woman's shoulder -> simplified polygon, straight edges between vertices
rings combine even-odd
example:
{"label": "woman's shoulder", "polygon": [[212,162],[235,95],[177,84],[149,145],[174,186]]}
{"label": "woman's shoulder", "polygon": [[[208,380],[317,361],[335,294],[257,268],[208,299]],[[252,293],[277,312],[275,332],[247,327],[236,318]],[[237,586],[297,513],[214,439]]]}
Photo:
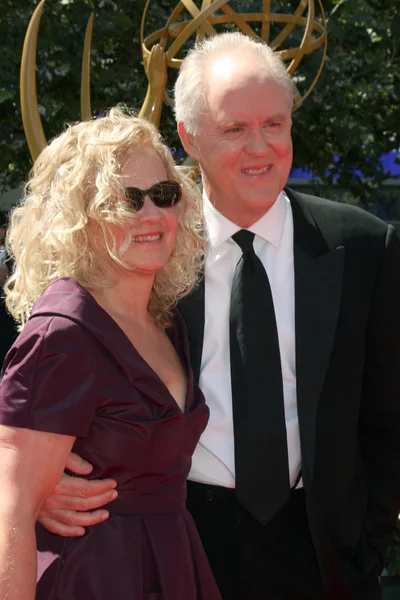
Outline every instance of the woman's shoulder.
{"label": "woman's shoulder", "polygon": [[55,280],[50,283],[35,303],[30,317],[35,317],[41,314],[50,314],[59,315],[67,317],[77,317],[85,306],[94,302],[93,298],[85,288],[69,277],[63,277]]}
{"label": "woman's shoulder", "polygon": [[46,334],[46,340],[50,333],[53,340],[62,342],[62,338],[66,338],[66,344],[70,340],[77,340],[82,339],[89,351],[99,356],[99,351],[103,356],[112,357],[118,364],[124,364],[126,355],[130,352],[131,345],[128,339],[112,317],[97,302],[90,292],[73,280],[68,278],[61,278],[50,284],[35,305],[28,323],[30,327],[35,326],[35,322],[39,322],[43,328],[51,321]]}
{"label": "woman's shoulder", "polygon": [[28,362],[37,361],[50,356],[62,356],[65,358],[80,353],[85,349],[88,355],[92,355],[96,345],[95,341],[86,328],[82,327],[79,322],[67,316],[48,313],[50,314],[40,314],[30,318],[21,332],[17,337],[12,345],[8,354],[7,358],[14,357]]}
{"label": "woman's shoulder", "polygon": [[85,289],[70,278],[60,278],[49,284],[34,306],[29,319],[15,341],[11,349],[11,353],[25,354],[28,359],[30,354],[40,355],[44,351],[65,353],[74,348],[81,345],[93,345],[94,341],[87,328],[84,324],[91,312],[90,307],[91,297]]}
{"label": "woman's shoulder", "polygon": [[102,309],[88,290],[71,278],[64,277],[56,280],[49,284],[40,297],[35,303],[30,316],[28,323],[38,320],[43,322],[53,317],[56,324],[63,329],[71,329],[82,328],[92,332],[101,330],[107,317]]}

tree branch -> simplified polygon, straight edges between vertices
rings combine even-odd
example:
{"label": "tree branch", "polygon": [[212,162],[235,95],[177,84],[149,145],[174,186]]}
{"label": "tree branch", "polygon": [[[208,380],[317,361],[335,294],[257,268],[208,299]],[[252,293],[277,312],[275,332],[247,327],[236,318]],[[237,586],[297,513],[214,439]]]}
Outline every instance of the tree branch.
{"label": "tree branch", "polygon": [[331,12],[329,16],[326,20],[327,22],[328,23],[331,18],[339,8],[341,6],[346,2],[349,0],[340,0],[334,7]]}

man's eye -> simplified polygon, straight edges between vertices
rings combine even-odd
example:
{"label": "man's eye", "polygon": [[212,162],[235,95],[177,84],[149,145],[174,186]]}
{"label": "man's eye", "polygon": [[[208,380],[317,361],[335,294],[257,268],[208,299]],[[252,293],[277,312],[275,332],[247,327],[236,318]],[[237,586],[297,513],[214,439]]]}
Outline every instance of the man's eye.
{"label": "man's eye", "polygon": [[237,133],[243,130],[243,128],[241,127],[233,127],[226,130],[226,133]]}
{"label": "man's eye", "polygon": [[281,125],[281,123],[279,122],[269,122],[264,125],[264,128],[269,129],[276,129],[280,127]]}

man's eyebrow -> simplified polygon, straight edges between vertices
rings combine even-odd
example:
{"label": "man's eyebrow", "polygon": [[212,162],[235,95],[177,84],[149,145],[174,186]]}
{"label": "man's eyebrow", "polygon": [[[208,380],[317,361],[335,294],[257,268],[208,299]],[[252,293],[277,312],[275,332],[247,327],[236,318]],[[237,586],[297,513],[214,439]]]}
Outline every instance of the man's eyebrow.
{"label": "man's eyebrow", "polygon": [[229,121],[225,121],[221,122],[220,127],[224,128],[229,127],[236,126],[234,127],[240,126],[238,127],[247,125],[247,122],[245,121],[235,120],[231,120]]}
{"label": "man's eyebrow", "polygon": [[278,113],[268,117],[265,121],[265,122],[276,121],[283,121],[288,120],[288,116],[282,113]]}
{"label": "man's eyebrow", "polygon": [[[249,124],[247,121],[239,120],[230,120],[228,121],[223,121],[219,124],[221,128],[232,127],[243,127]],[[263,122],[264,123],[275,121],[288,121],[288,116],[282,113],[278,113],[267,117]]]}

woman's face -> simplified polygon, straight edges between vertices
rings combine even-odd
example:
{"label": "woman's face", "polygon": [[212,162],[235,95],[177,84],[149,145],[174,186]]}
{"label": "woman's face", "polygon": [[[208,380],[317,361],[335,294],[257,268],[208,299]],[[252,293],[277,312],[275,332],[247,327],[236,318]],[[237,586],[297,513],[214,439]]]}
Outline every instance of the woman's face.
{"label": "woman's face", "polygon": [[[127,233],[131,236],[132,242],[120,258],[134,271],[144,273],[153,274],[166,264],[171,254],[175,244],[178,225],[178,214],[177,207],[159,208],[153,203],[149,196],[145,196],[143,208],[134,213],[134,217],[123,226],[112,226],[112,230],[116,238],[118,244],[123,244]],[[153,149],[146,149],[140,153],[132,151],[122,171],[123,183],[125,187],[135,187],[143,190],[148,189],[158,182],[167,180],[168,176],[164,165],[161,159]]]}

